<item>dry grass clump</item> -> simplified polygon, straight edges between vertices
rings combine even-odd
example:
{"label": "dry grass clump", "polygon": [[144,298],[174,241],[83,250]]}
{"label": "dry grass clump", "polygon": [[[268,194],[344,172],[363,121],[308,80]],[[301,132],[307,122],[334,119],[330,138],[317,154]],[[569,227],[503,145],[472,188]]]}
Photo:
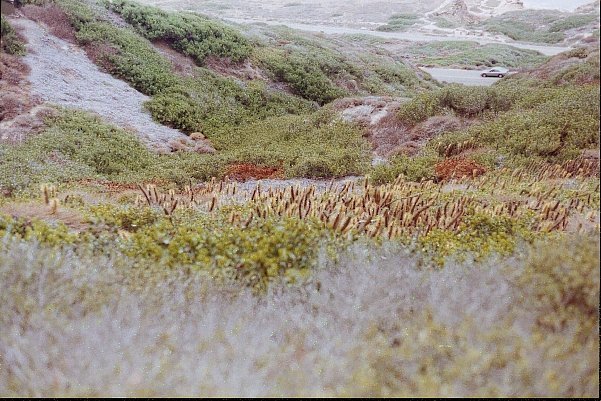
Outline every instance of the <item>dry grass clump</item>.
{"label": "dry grass clump", "polygon": [[[598,313],[580,313],[556,331],[540,324],[539,317],[555,304],[537,295],[544,290],[524,291],[517,278],[537,263],[526,262],[529,254],[541,260],[565,253],[560,264],[573,272],[559,286],[578,295],[579,282],[592,280],[587,295],[598,308],[599,278],[589,267],[599,263],[598,238],[580,238],[573,241],[559,241],[524,251],[526,259],[493,260],[483,264],[447,264],[444,269],[429,269],[418,256],[410,256],[394,246],[375,251],[358,244],[338,267],[320,270],[311,283],[299,288],[274,285],[268,294],[258,297],[235,287],[221,287],[189,271],[164,269],[159,263],[136,267],[133,260],[110,254],[94,256],[85,251],[45,249],[35,244],[4,239],[0,246],[0,393],[6,396],[392,396],[597,397],[599,392]],[[579,241],[589,244],[579,248],[572,246]]]}
{"label": "dry grass clump", "polygon": [[72,26],[69,18],[65,12],[57,5],[51,2],[43,5],[26,5],[20,9],[25,16],[37,22],[40,22],[47,26],[51,34],[56,36],[71,43],[76,43],[75,31]]}
{"label": "dry grass clump", "polygon": [[446,178],[456,178],[452,182],[444,181],[437,183],[426,181],[419,183],[405,181],[401,175],[391,184],[375,186],[366,179],[362,183],[353,181],[335,186],[333,181],[325,191],[317,191],[314,185],[303,188],[299,186],[285,186],[277,188],[262,188],[260,183],[253,189],[241,189],[238,183],[229,180],[213,181],[194,191],[188,187],[179,197],[179,205],[194,208],[199,207],[213,209],[210,205],[230,204],[233,198],[238,203],[250,206],[250,216],[243,219],[241,211],[231,219],[240,222],[252,217],[265,218],[272,216],[317,219],[341,233],[354,232],[372,237],[395,238],[406,236],[425,236],[436,230],[459,232],[477,215],[525,222],[529,230],[544,232],[567,229],[572,217],[586,214],[587,225],[580,224],[578,230],[590,230],[598,218],[598,189],[589,189],[584,178],[579,187],[566,194],[561,181],[547,181],[559,177],[574,177],[558,165],[528,169],[508,170],[482,175],[482,168],[474,163],[454,163],[446,170]]}
{"label": "dry grass clump", "polygon": [[18,115],[26,112],[33,107],[34,103],[29,95],[28,84],[26,77],[30,69],[19,57],[2,52],[0,59],[0,122],[6,120],[12,119]]}

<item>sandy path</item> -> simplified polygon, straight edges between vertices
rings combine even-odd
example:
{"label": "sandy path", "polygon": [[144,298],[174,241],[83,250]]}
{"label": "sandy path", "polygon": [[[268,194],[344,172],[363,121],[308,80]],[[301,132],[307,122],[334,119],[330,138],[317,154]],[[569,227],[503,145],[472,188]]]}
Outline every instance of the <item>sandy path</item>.
{"label": "sandy path", "polygon": [[155,123],[148,112],[143,109],[143,103],[150,99],[122,81],[102,71],[90,60],[82,49],[50,34],[41,26],[30,20],[22,18],[11,18],[11,23],[20,28],[22,33],[28,39],[27,54],[23,60],[32,70],[28,78],[31,84],[31,93],[42,100],[65,107],[80,109],[96,113],[105,119],[123,128],[133,130],[148,147],[157,151],[171,151],[170,142],[182,140],[188,142],[188,137],[179,131]]}

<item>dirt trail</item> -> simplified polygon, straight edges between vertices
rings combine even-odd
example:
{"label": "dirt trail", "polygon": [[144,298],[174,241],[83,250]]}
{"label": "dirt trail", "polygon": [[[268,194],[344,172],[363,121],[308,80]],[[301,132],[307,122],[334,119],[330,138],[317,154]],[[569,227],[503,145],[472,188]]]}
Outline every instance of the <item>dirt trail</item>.
{"label": "dirt trail", "polygon": [[133,131],[153,150],[160,152],[167,152],[175,149],[174,143],[182,143],[193,146],[193,141],[179,131],[155,123],[148,112],[144,111],[143,104],[149,98],[123,82],[102,71],[90,60],[82,49],[50,34],[41,26],[30,20],[23,18],[11,18],[11,23],[19,29],[28,41],[27,54],[22,60],[32,69],[28,79],[31,84],[31,94],[47,102],[70,108],[76,108],[96,113],[108,121],[122,127]]}

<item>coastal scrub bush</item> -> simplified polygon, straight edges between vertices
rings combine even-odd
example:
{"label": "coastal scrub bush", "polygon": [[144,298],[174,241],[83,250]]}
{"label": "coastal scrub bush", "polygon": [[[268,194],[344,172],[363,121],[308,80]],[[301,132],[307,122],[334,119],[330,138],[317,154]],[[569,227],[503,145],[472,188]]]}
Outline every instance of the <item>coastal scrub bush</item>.
{"label": "coastal scrub bush", "polygon": [[466,41],[437,41],[429,43],[420,43],[412,46],[406,49],[406,53],[410,55],[419,65],[446,67],[468,67],[466,68],[499,66],[512,67],[535,67],[543,62],[548,58],[537,51],[517,48],[509,45],[499,44],[487,44],[481,45],[476,42]]}
{"label": "coastal scrub bush", "polygon": [[[335,85],[329,77],[324,71],[327,67],[321,64],[319,60],[314,56],[297,52],[267,48],[256,50],[254,54],[257,58],[261,66],[270,72],[275,80],[284,82],[290,86],[294,93],[306,99],[314,101],[322,105],[346,94],[342,89]],[[336,73],[331,68],[328,73]]]}
{"label": "coastal scrub bush", "polygon": [[542,43],[557,43],[562,41],[565,37],[563,28],[567,27],[561,22],[569,18],[569,14],[551,10],[526,10],[522,11],[512,11],[487,19],[478,26],[489,32],[500,33],[518,41],[524,41]]}
{"label": "coastal scrub bush", "polygon": [[552,247],[539,245],[537,251],[532,253],[526,261],[525,267],[519,276],[517,281],[532,301],[532,306],[539,311],[538,324],[553,330],[559,330],[569,321],[575,319],[598,326],[600,285],[599,270],[599,239],[592,237],[577,237],[560,240]]}
{"label": "coastal scrub bush", "polygon": [[[470,87],[454,84],[437,90],[419,94],[409,101],[401,105],[397,114],[399,119],[409,125],[415,125],[433,116],[448,113],[454,113],[462,117],[470,118],[479,117],[488,112],[495,114],[507,111],[518,104],[528,106],[527,102],[518,103],[523,97],[530,95],[533,99],[532,90],[514,85],[487,87]],[[545,90],[539,90],[535,95],[540,95]]]}
{"label": "coastal scrub bush", "polygon": [[369,152],[367,144],[361,135],[361,130],[351,124],[337,121],[331,112],[324,110],[313,114],[294,116],[271,117],[254,123],[237,127],[224,127],[213,135],[212,141],[217,150],[221,151],[236,162],[248,162],[275,167],[282,166],[287,177],[306,177],[323,178],[359,174],[365,169]]}
{"label": "coastal scrub bush", "polygon": [[577,156],[582,149],[599,147],[599,86],[589,86],[589,87],[573,88],[559,90],[546,99],[538,98],[539,104],[530,103],[533,108],[524,110],[517,107],[493,120],[472,126],[465,132],[478,143],[482,143],[504,151],[511,155],[537,156],[551,162],[564,161]]}
{"label": "coastal scrub bush", "polygon": [[269,91],[263,83],[253,82],[243,84],[230,78],[220,77],[208,69],[198,68],[195,78],[181,78],[178,85],[155,96],[144,105],[150,111],[154,119],[161,123],[188,133],[195,132],[201,132],[210,137],[218,129],[226,125],[235,126],[272,116],[305,113],[316,109],[312,104],[304,100],[288,94]]}
{"label": "coastal scrub bush", "polygon": [[383,184],[393,182],[398,176],[402,175],[405,179],[418,182],[424,180],[430,180],[435,178],[435,166],[441,159],[435,154],[426,150],[419,155],[413,157],[402,155],[391,158],[387,164],[382,164],[372,167],[368,174],[375,184]]}
{"label": "coastal scrub bush", "polygon": [[22,144],[14,146],[0,145],[0,187],[12,190],[25,188],[37,183],[51,181],[61,182],[86,178],[116,178],[144,172],[152,164],[152,155],[134,135],[104,123],[98,118],[85,113],[74,111],[66,111],[47,122],[48,127],[44,132],[30,138]]}
{"label": "coastal scrub bush", "polygon": [[385,25],[378,26],[377,31],[403,31],[407,29],[418,22],[419,16],[415,14],[400,13],[396,13],[391,16],[388,21]]}
{"label": "coastal scrub bush", "polygon": [[5,17],[3,14],[0,18],[0,30],[1,44],[0,49],[8,54],[20,56],[25,54],[26,50],[22,40],[18,36],[16,32]]}
{"label": "coastal scrub bush", "polygon": [[202,65],[207,56],[226,57],[236,62],[244,60],[250,55],[251,47],[247,40],[235,30],[221,23],[198,14],[182,12],[170,13],[159,9],[124,0],[106,2],[108,8],[118,13],[140,33],[149,40],[163,40],[176,50],[186,55],[193,57],[198,64]]}

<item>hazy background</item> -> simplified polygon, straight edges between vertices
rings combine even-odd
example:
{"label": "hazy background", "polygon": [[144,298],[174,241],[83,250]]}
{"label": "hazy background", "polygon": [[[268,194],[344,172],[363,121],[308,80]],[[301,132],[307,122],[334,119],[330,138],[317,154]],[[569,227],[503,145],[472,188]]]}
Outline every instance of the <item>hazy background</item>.
{"label": "hazy background", "polygon": [[523,0],[524,5],[528,8],[552,8],[571,11],[580,6],[591,3],[591,0]]}

